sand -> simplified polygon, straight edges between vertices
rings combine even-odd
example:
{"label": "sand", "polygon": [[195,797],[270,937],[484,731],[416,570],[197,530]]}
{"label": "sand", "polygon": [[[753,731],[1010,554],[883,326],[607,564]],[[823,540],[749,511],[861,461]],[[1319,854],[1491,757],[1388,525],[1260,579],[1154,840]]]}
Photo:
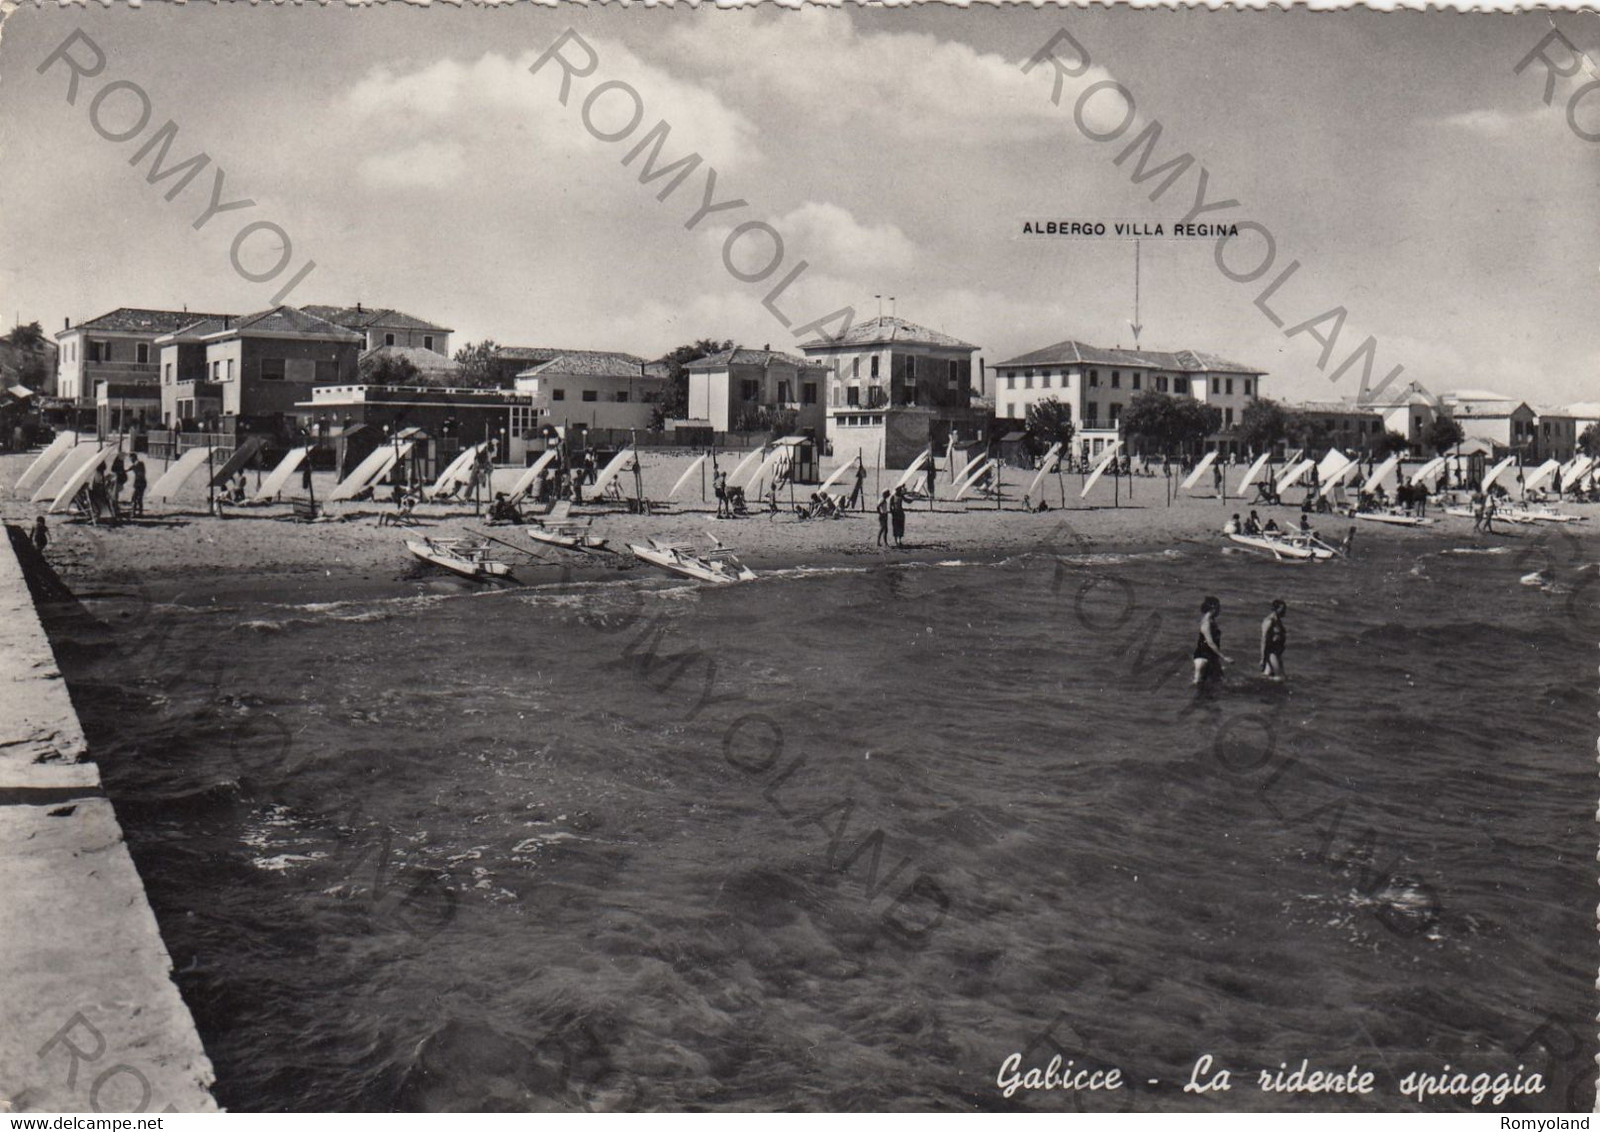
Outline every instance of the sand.
{"label": "sand", "polygon": [[[1078,473],[1046,477],[1041,493],[1053,509],[1042,514],[1024,511],[1020,502],[1035,474],[1018,469],[1005,470],[1000,507],[992,500],[918,502],[909,509],[904,546],[886,550],[876,547],[876,515],[857,512],[844,519],[799,521],[782,493],[779,513],[759,511],[737,520],[717,520],[714,500],[702,501],[698,475],[666,510],[648,515],[630,514],[618,504],[578,507],[573,517],[592,518],[592,532],[624,554],[590,558],[536,545],[515,527],[490,528],[469,504],[421,504],[412,529],[379,524],[380,517],[395,514],[392,505],[370,502],[331,504],[327,521],[296,522],[289,502],[226,509],[223,518],[207,514],[204,485],[190,486],[173,500],[149,500],[144,521],[93,527],[63,515],[48,516],[52,542],[46,555],[64,579],[105,579],[128,573],[169,587],[205,574],[216,581],[273,575],[376,580],[415,576],[420,567],[404,547],[406,538],[459,536],[484,531],[531,551],[517,577],[531,583],[632,564],[625,547],[653,536],[703,543],[711,532],[755,569],[869,560],[980,559],[1033,551],[1063,554],[1161,548],[1185,542],[1218,543],[1221,524],[1248,504],[1218,498],[1208,480],[1187,494],[1161,477],[1103,478],[1084,500]],[[1355,525],[1359,543],[1471,539],[1471,520],[1440,515],[1438,525],[1419,530],[1318,515],[1316,526],[1334,539]],[[30,526],[48,504],[32,504],[12,490],[32,455],[0,456],[0,513],[7,522]],[[646,497],[664,497],[693,457],[687,453],[645,453],[643,479]],[[1292,491],[1297,506],[1258,509],[1283,523],[1298,522],[1298,491]],[[1540,523],[1493,536],[1512,540],[1552,529]],[[334,488],[332,474],[318,473],[314,489],[321,500]],[[1568,504],[1562,510],[1587,517],[1600,514],[1600,505]],[[158,461],[149,469],[152,483],[163,471]],[[1245,469],[1231,469],[1230,481],[1237,484]],[[632,495],[631,474],[621,486]],[[811,489],[795,487],[797,500]],[[299,495],[298,475],[290,488]]]}

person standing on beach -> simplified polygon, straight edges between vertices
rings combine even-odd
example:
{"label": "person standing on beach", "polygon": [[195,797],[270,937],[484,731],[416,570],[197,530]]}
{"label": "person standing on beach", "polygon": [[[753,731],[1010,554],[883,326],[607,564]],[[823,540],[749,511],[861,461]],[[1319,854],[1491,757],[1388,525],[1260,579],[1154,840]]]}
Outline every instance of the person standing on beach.
{"label": "person standing on beach", "polygon": [[37,550],[42,553],[46,548],[49,542],[48,528],[44,515],[38,515],[32,533],[32,540]]}
{"label": "person standing on beach", "polygon": [[864,490],[866,475],[864,464],[858,456],[853,491],[846,505],[846,509],[865,509]]}
{"label": "person standing on beach", "polygon": [[1231,659],[1224,656],[1220,651],[1221,631],[1218,623],[1221,607],[1220,600],[1213,595],[1203,598],[1198,638],[1193,652],[1194,670],[1193,684],[1198,687],[1207,682],[1220,681],[1225,663],[1231,663]]}
{"label": "person standing on beach", "polygon": [[890,513],[893,536],[896,547],[901,545],[905,529],[905,502],[904,489],[897,487],[890,498]]}
{"label": "person standing on beach", "polygon": [[131,468],[133,489],[130,505],[130,512],[133,517],[142,517],[144,513],[144,499],[147,488],[147,472],[145,463],[139,456],[135,454]]}
{"label": "person standing on beach", "polygon": [[1282,682],[1285,678],[1283,654],[1286,647],[1287,635],[1283,620],[1286,610],[1286,603],[1280,599],[1271,602],[1271,611],[1262,623],[1261,642],[1261,669],[1263,674],[1273,681]]}
{"label": "person standing on beach", "polygon": [[123,490],[129,477],[123,455],[119,452],[113,459],[111,467],[111,476],[113,483],[113,490],[112,499],[114,511],[120,510],[120,501]]}
{"label": "person standing on beach", "polygon": [[890,491],[884,490],[877,506],[878,525],[877,546],[887,546],[889,541],[889,525],[891,509],[890,498]]}
{"label": "person standing on beach", "polygon": [[732,518],[727,492],[727,481],[728,477],[725,471],[717,470],[713,478],[714,490],[718,505],[717,518]]}
{"label": "person standing on beach", "polygon": [[935,494],[937,482],[937,470],[934,458],[930,454],[926,471],[926,488],[930,503],[930,509]]}

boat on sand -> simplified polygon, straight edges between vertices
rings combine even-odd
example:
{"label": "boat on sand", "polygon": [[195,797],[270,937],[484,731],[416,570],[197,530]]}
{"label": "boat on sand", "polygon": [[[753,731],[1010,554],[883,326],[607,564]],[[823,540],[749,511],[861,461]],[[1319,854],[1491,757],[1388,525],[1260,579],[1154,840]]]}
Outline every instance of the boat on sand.
{"label": "boat on sand", "polygon": [[1396,509],[1360,511],[1353,517],[1363,520],[1402,526],[1417,527],[1433,525],[1435,520]]}
{"label": "boat on sand", "polygon": [[685,577],[716,584],[726,584],[754,580],[756,575],[713,536],[711,549],[701,550],[691,544],[671,541],[652,537],[647,545],[630,544],[629,548],[640,560]]}
{"label": "boat on sand", "polygon": [[570,523],[536,523],[527,528],[528,536],[535,541],[563,549],[584,553],[595,552],[612,552],[605,539],[592,537],[587,526]]}
{"label": "boat on sand", "polygon": [[419,540],[406,540],[406,547],[418,559],[463,577],[475,580],[512,579],[511,567],[507,563],[491,558],[489,543],[464,539],[442,539],[424,538]]}

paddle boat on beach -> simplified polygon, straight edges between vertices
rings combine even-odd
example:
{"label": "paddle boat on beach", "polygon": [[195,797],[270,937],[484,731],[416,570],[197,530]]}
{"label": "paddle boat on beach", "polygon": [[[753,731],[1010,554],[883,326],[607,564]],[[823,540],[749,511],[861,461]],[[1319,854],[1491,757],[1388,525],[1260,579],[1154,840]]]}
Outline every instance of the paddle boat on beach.
{"label": "paddle boat on beach", "polygon": [[1433,525],[1435,520],[1421,516],[1396,508],[1359,511],[1353,516],[1358,519],[1401,526],[1420,527]]}
{"label": "paddle boat on beach", "polygon": [[507,563],[493,559],[488,542],[463,539],[442,539],[424,538],[419,540],[407,540],[405,546],[418,559],[463,577],[474,580],[512,579],[511,567]]}
{"label": "paddle boat on beach", "polygon": [[700,550],[691,545],[652,537],[647,545],[630,544],[629,548],[639,560],[686,577],[715,584],[726,584],[755,580],[756,574],[737,559],[733,552],[712,536],[712,549]]}
{"label": "paddle boat on beach", "polygon": [[542,523],[536,520],[526,529],[529,539],[562,549],[583,553],[599,552],[614,553],[603,538],[594,538],[589,532],[588,526],[574,523]]}

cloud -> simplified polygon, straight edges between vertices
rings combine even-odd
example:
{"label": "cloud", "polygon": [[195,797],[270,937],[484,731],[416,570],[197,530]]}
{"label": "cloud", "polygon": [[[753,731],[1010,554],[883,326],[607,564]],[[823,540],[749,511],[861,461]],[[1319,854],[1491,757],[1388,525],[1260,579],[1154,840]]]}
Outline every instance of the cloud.
{"label": "cloud", "polygon": [[1548,111],[1514,113],[1495,109],[1478,109],[1457,113],[1436,119],[1438,125],[1450,130],[1463,131],[1485,137],[1511,137],[1520,135],[1528,128],[1533,118],[1545,116]]}
{"label": "cloud", "polygon": [[[1092,64],[1082,76],[1067,80],[1060,107],[1051,103],[1052,69],[1047,63],[1024,75],[1021,62],[923,33],[860,33],[841,12],[808,8],[748,22],[737,35],[704,35],[700,26],[676,28],[663,39],[662,54],[703,74],[708,85],[739,100],[763,98],[796,107],[811,127],[840,135],[871,134],[948,144],[953,155],[964,145],[995,145],[1077,133],[1071,128],[1072,103],[1091,83],[1112,78],[1103,68]],[[1110,130],[1122,119],[1123,107],[1114,95],[1098,95],[1086,105],[1086,118],[1093,129]],[[1072,61],[1069,46],[1057,49],[1064,62]]]}
{"label": "cloud", "polygon": [[[456,182],[437,169],[432,159],[450,156],[471,169],[475,178],[536,184],[558,167],[564,189],[589,190],[601,179],[625,187],[628,175],[617,171],[620,160],[660,120],[672,130],[661,151],[662,164],[695,151],[721,172],[750,166],[760,161],[756,127],[743,114],[710,90],[640,58],[620,43],[593,36],[588,40],[600,62],[593,77],[573,80],[566,105],[559,101],[561,70],[555,61],[529,73],[540,53],[531,50],[514,57],[491,51],[472,61],[444,59],[407,72],[379,66],[362,77],[334,107],[345,135],[376,151],[360,163],[361,174],[377,187],[405,184],[443,188]],[[637,93],[642,110],[638,125],[623,141],[604,141],[594,133],[620,129],[632,116],[631,97],[616,87],[585,108],[589,93],[605,79],[617,79]],[[428,168],[421,171],[406,170],[407,154],[417,155]],[[582,59],[580,47],[568,45],[569,59]]]}
{"label": "cloud", "polygon": [[451,143],[424,141],[400,150],[388,151],[367,157],[359,166],[360,174],[369,184],[380,187],[403,188],[409,187],[444,188],[459,182],[466,167],[464,153],[461,146]]}

